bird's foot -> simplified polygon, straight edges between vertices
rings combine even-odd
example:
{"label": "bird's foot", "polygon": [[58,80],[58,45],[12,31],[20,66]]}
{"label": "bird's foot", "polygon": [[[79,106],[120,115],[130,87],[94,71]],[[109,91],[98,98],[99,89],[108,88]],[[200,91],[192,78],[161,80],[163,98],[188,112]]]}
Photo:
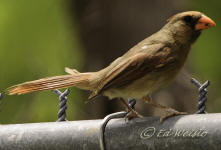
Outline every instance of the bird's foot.
{"label": "bird's foot", "polygon": [[130,120],[134,118],[142,118],[143,116],[139,114],[139,113],[134,110],[133,111],[129,111],[125,117],[125,120]]}
{"label": "bird's foot", "polygon": [[161,115],[160,122],[161,123],[163,123],[164,120],[169,118],[173,116],[181,115],[185,115],[189,113],[185,112],[180,112],[174,109],[170,108],[166,109],[167,114],[166,112],[166,115],[162,116]]}
{"label": "bird's foot", "polygon": [[130,120],[134,118],[141,118],[144,116],[140,115],[136,110],[135,112],[135,108],[136,100],[134,99],[130,99],[129,98],[128,103],[123,99],[122,98],[120,99],[122,103],[126,106],[127,110],[125,111],[127,111],[127,115],[125,117],[125,121],[128,120]]}

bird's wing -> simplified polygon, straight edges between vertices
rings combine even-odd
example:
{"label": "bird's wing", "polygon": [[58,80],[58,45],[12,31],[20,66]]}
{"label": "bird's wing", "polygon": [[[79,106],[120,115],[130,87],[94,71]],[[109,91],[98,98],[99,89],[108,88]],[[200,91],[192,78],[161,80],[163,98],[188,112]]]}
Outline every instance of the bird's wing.
{"label": "bird's wing", "polygon": [[166,47],[163,47],[161,43],[161,46],[157,45],[158,46],[151,46],[147,47],[147,50],[143,51],[139,51],[139,52],[132,55],[127,59],[126,59],[119,64],[114,67],[105,77],[100,83],[97,89],[90,95],[89,99],[93,98],[99,94],[103,91],[109,89],[107,88],[120,87],[126,85],[135,80],[142,77],[146,74],[155,70],[161,68],[165,66],[165,64],[168,64],[167,61],[172,61],[168,59],[170,48]]}

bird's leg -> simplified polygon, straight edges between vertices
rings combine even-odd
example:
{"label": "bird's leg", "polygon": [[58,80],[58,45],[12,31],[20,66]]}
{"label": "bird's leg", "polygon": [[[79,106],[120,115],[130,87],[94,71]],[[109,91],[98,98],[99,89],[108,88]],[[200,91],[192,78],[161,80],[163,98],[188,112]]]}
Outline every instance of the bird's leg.
{"label": "bird's leg", "polygon": [[125,118],[129,120],[135,117],[141,118],[144,116],[141,115],[129,106],[129,104],[122,98],[120,98],[121,102],[126,106],[129,112],[128,113]]}
{"label": "bird's leg", "polygon": [[144,99],[143,100],[148,104],[152,104],[151,105],[157,108],[163,109],[167,112],[166,115],[162,116],[161,115],[160,122],[161,123],[166,119],[170,117],[178,115],[183,115],[188,113],[184,112],[180,112],[176,110],[166,106],[164,106],[160,104],[154,102],[150,96],[146,96],[142,98]]}

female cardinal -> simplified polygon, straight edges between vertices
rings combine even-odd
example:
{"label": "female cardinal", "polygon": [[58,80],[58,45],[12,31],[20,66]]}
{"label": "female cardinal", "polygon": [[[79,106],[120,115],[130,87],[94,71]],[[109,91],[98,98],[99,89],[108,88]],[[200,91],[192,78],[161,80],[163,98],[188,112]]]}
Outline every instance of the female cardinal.
{"label": "female cardinal", "polygon": [[105,68],[96,72],[91,72],[81,73],[76,70],[72,70],[66,67],[66,72],[71,75],[64,75],[45,78],[16,85],[11,87],[6,90],[9,95],[18,94],[23,94],[36,91],[49,90],[74,86],[84,90],[88,90],[92,92],[89,98],[90,100],[100,94],[107,96],[111,99],[116,98],[120,98],[129,109],[134,116],[140,116],[139,114],[129,107],[127,103],[122,99],[129,99],[127,98],[142,99],[146,101],[146,102],[155,106],[166,110],[167,114],[161,117],[161,121],[166,118],[175,115],[183,114],[183,113],[167,107],[154,103],[150,98],[150,94],[157,90],[166,86],[174,79],[183,66],[186,60],[192,44],[194,43],[201,33],[202,30],[207,29],[216,25],[211,19],[200,12],[193,11],[179,13],[169,18],[166,24],[157,32],[142,41],[133,47],[122,56],[118,58]]}

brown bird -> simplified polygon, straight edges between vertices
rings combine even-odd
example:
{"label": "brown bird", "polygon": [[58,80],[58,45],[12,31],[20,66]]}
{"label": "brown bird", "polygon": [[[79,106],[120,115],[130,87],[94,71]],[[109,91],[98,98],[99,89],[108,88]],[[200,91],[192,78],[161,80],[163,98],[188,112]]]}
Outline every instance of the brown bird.
{"label": "brown bird", "polygon": [[192,44],[194,43],[201,33],[202,30],[207,29],[216,25],[212,20],[201,12],[193,11],[179,13],[169,18],[166,24],[159,31],[148,37],[133,47],[122,56],[118,58],[105,68],[96,72],[81,73],[76,70],[74,70],[67,68],[64,70],[70,75],[64,75],[45,78],[16,85],[11,87],[6,90],[9,95],[20,94],[24,94],[36,91],[49,90],[69,87],[74,86],[81,89],[88,90],[92,92],[89,98],[89,100],[101,94],[110,98],[111,99],[119,97],[130,110],[132,115],[140,116],[137,112],[131,109],[125,101],[125,99],[131,98],[138,99],[142,99],[146,102],[155,106],[166,110],[167,114],[161,117],[161,121],[166,118],[175,115],[184,114],[173,109],[154,103],[150,98],[151,93],[159,89],[166,87],[176,76],[183,66],[186,60]]}

